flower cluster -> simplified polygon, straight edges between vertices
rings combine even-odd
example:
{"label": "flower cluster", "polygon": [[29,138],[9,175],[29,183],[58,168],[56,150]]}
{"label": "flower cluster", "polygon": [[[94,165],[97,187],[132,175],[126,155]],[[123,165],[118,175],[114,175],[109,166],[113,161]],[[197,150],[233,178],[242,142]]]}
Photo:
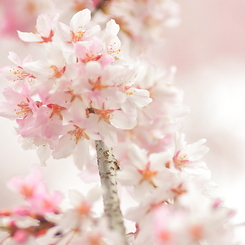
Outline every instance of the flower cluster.
{"label": "flower cluster", "polygon": [[62,23],[57,20],[58,16],[40,15],[37,20],[37,33],[29,33],[17,32],[23,41],[38,43],[38,51],[46,55],[43,59],[33,60],[29,55],[22,62],[15,53],[11,52],[8,57],[16,66],[3,67],[0,74],[11,83],[12,87],[6,87],[3,93],[6,99],[1,105],[1,115],[16,120],[18,126],[17,133],[38,147],[42,163],[46,160],[50,154],[57,159],[69,156],[75,151],[77,165],[81,168],[84,163],[88,163],[90,159],[89,148],[95,140],[102,140],[109,146],[115,146],[117,142],[117,130],[129,130],[136,126],[137,122],[138,108],[144,107],[152,101],[147,90],[134,87],[137,76],[138,69],[136,65],[127,63],[121,58],[120,41],[117,35],[120,27],[112,20],[108,21],[103,31],[99,25],[90,26],[91,12],[86,9],[75,14],[68,25]]}
{"label": "flower cluster", "polygon": [[55,224],[48,216],[52,214],[57,216],[60,212],[59,206],[63,198],[59,192],[53,192],[51,195],[47,190],[46,185],[42,181],[42,176],[40,170],[34,170],[31,174],[24,178],[16,177],[10,180],[8,184],[10,188],[21,195],[26,201],[27,205],[19,206],[6,210],[0,210],[0,215],[1,229],[8,232],[9,235],[6,236],[6,233],[2,234],[5,238],[1,243],[2,244],[4,240],[12,239],[18,244],[35,244],[35,238],[42,236],[48,232]]}
{"label": "flower cluster", "polygon": [[[201,242],[207,242],[204,244],[233,244],[233,237],[231,219],[234,213],[230,210],[222,206],[220,201],[209,195],[213,185],[210,181],[210,172],[206,165],[201,159],[203,155],[207,152],[208,148],[202,144],[206,141],[202,140],[188,146],[184,140],[184,135],[175,134],[175,143],[165,151],[154,153],[150,153],[134,144],[128,146],[127,159],[124,155],[123,164],[117,178],[119,183],[125,187],[138,204],[127,211],[125,217],[135,222],[137,228],[134,233],[129,234],[135,245],[147,244],[170,245],[178,245],[201,244]],[[146,232],[150,229],[155,232]]]}
{"label": "flower cluster", "polygon": [[[7,242],[7,244],[21,244],[31,245],[36,244],[48,244],[52,241],[56,244],[63,242],[71,244],[105,244],[112,245],[121,243],[117,235],[108,228],[107,220],[99,216],[98,212],[95,212],[94,204],[100,197],[100,189],[96,187],[90,190],[86,196],[75,190],[70,190],[69,195],[71,206],[64,211],[60,208],[63,197],[59,192],[48,193],[46,185],[43,181],[42,172],[38,169],[34,169],[30,174],[25,177],[13,177],[8,183],[9,188],[21,195],[25,199],[26,205],[16,206],[11,209],[0,210],[0,228],[3,232],[0,233],[1,240],[0,243]],[[47,236],[42,241],[43,235]]]}

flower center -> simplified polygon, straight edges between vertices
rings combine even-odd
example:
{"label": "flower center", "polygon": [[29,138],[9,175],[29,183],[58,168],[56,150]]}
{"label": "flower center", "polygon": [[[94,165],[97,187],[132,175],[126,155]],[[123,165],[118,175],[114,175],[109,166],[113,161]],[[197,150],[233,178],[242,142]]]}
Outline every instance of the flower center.
{"label": "flower center", "polygon": [[178,151],[173,158],[174,164],[175,162],[175,167],[178,168],[182,167],[183,166],[187,163],[191,161],[189,160],[187,155],[185,154],[180,155],[180,151]]}
{"label": "flower center", "polygon": [[18,110],[15,110],[17,115],[22,115],[22,119],[28,118],[26,117],[33,112],[32,111],[30,108],[28,103],[22,102],[16,105],[21,108],[19,109],[21,110],[16,111]]}
{"label": "flower center", "polygon": [[156,186],[153,181],[152,178],[157,175],[157,171],[151,171],[150,168],[150,162],[148,162],[145,169],[141,170],[142,169],[138,169],[138,172],[142,175],[142,179],[140,181],[141,184],[143,181],[147,181],[155,187],[156,187]]}
{"label": "flower center", "polygon": [[82,139],[87,138],[85,139],[90,139],[88,135],[84,132],[86,130],[84,129],[83,129],[75,125],[74,124],[75,130],[69,131],[68,133],[75,137],[75,140],[76,144]]}
{"label": "flower center", "polygon": [[53,110],[52,111],[52,112],[49,118],[52,118],[55,114],[58,115],[59,119],[62,120],[63,118],[63,114],[62,116],[61,111],[67,109],[64,107],[62,107],[56,104],[48,104],[47,107]]}

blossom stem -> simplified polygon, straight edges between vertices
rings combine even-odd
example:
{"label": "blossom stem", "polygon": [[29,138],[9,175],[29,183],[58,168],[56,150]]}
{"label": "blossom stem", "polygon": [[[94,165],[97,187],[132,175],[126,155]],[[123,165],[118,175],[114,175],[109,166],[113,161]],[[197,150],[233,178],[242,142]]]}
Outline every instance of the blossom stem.
{"label": "blossom stem", "polygon": [[117,161],[112,153],[112,149],[106,146],[104,142],[100,140],[95,141],[96,146],[97,156],[98,165],[102,188],[103,194],[104,210],[109,222],[109,225],[111,229],[121,234],[122,238],[122,245],[127,245],[125,230],[124,224],[120,207],[120,203],[117,192],[116,171],[119,169]]}

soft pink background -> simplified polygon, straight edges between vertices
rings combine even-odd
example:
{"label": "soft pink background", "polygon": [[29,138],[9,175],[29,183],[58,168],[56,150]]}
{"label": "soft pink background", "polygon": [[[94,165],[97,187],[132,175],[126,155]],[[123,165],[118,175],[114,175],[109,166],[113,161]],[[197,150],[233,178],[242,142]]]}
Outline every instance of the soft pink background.
{"label": "soft pink background", "polygon": [[[208,166],[212,171],[212,178],[218,185],[216,192],[225,200],[227,205],[236,209],[238,213],[237,220],[245,222],[245,199],[244,195],[245,191],[245,88],[245,0],[185,0],[180,2],[182,13],[181,12],[182,24],[180,27],[173,29],[167,31],[166,36],[167,37],[164,56],[167,65],[176,65],[178,70],[175,84],[185,91],[184,104],[190,106],[191,111],[184,123],[184,132],[186,132],[189,144],[201,138],[206,138],[210,152],[206,155],[205,159]],[[238,238],[245,243],[245,226],[239,230]]]}

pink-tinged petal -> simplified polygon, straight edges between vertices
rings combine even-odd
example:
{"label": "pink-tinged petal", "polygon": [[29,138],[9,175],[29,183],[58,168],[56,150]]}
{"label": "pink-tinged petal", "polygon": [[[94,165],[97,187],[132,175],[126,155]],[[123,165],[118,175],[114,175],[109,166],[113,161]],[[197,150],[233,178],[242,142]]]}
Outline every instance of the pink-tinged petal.
{"label": "pink-tinged petal", "polygon": [[23,59],[22,64],[24,64],[32,61],[32,57],[33,56],[29,55],[27,56]]}
{"label": "pink-tinged petal", "polygon": [[3,93],[3,94],[7,101],[11,102],[11,103],[16,105],[22,101],[25,100],[26,102],[26,97],[23,95],[14,91],[13,89],[9,87],[5,87]]}
{"label": "pink-tinged petal", "polygon": [[8,181],[7,186],[8,184],[8,187],[15,191],[16,191],[20,194],[29,199],[32,199],[37,193],[42,192],[45,190],[45,187],[43,183],[42,182],[42,174],[40,170],[38,169],[34,169],[30,174],[25,177],[14,177]]}
{"label": "pink-tinged petal", "polygon": [[4,88],[3,94],[7,101],[8,102],[2,102],[0,105],[0,115],[4,116],[4,117],[16,119],[17,118],[24,118],[28,116],[28,115],[32,113],[32,111],[30,107],[30,104],[33,103],[29,100],[23,95],[16,92],[11,88],[9,87],[5,87],[7,88]]}
{"label": "pink-tinged petal", "polygon": [[70,22],[70,26],[73,31],[76,32],[77,32],[79,28],[83,28],[90,22],[91,18],[91,11],[87,9],[84,9],[84,10],[77,12],[72,18]]}
{"label": "pink-tinged petal", "polygon": [[23,67],[26,72],[30,73],[36,77],[36,78],[44,80],[44,79],[51,78],[55,76],[55,72],[54,69],[52,69],[48,63],[42,60],[37,60],[39,61],[35,61],[24,64]]}
{"label": "pink-tinged petal", "polygon": [[89,164],[91,162],[92,158],[90,154],[89,141],[90,140],[84,139],[82,140],[80,140],[77,145],[76,152],[74,154],[74,162],[78,169],[82,171],[84,169],[84,165]]}
{"label": "pink-tinged petal", "polygon": [[90,80],[91,78],[92,82],[98,79],[99,76],[101,76],[102,70],[102,68],[99,62],[93,61],[91,61],[87,63],[85,67],[86,71],[86,74],[89,80]]}
{"label": "pink-tinged petal", "polygon": [[127,114],[122,111],[118,110],[115,110],[112,114],[112,118],[110,120],[111,124],[117,128],[127,130],[131,129],[135,127],[137,123],[136,116],[135,114]]}
{"label": "pink-tinged petal", "polygon": [[103,54],[101,58],[100,57],[99,61],[103,67],[104,67],[110,64],[115,61],[115,58],[113,56],[106,53],[104,54]]}
{"label": "pink-tinged petal", "polygon": [[131,99],[135,106],[140,108],[145,106],[149,104],[149,103],[153,101],[152,100],[150,97],[150,95],[149,91],[141,89],[134,89],[132,96],[131,94],[132,98]]}
{"label": "pink-tinged petal", "polygon": [[70,41],[71,37],[70,34],[70,27],[67,25],[61,22],[58,22],[56,26],[56,29],[58,34],[63,41],[68,41],[66,42]]}
{"label": "pink-tinged petal", "polygon": [[55,159],[65,158],[71,155],[73,152],[76,146],[76,142],[72,137],[70,134],[67,134],[63,136],[59,139],[59,142],[52,154]]}
{"label": "pink-tinged petal", "polygon": [[103,48],[103,44],[100,40],[96,39],[92,39],[94,40],[86,41],[82,41],[75,43],[74,42],[75,53],[79,60],[85,63],[92,61],[96,61],[100,59],[102,55]]}
{"label": "pink-tinged petal", "polygon": [[87,30],[86,31],[84,34],[83,38],[86,39],[87,39],[91,38],[97,34],[101,31],[101,29],[99,25],[96,25]]}
{"label": "pink-tinged petal", "polygon": [[138,185],[142,177],[142,176],[137,170],[134,166],[126,166],[126,167],[122,169],[123,170],[117,172],[117,179],[122,185],[129,186]]}
{"label": "pink-tinged petal", "polygon": [[63,130],[63,126],[60,117],[57,115],[56,115],[51,118],[48,119],[50,119],[45,125],[41,125],[42,127],[42,136],[48,139],[53,139],[53,140],[57,139],[60,134],[61,134]]}
{"label": "pink-tinged petal", "polygon": [[33,198],[29,200],[29,202],[32,207],[38,214],[43,215],[47,213],[53,212],[54,213],[58,211],[59,209],[59,207],[58,207],[61,202],[63,198],[63,196],[60,192],[56,191],[54,191],[50,194],[46,191],[42,193],[41,192]]}
{"label": "pink-tinged petal", "polygon": [[84,125],[86,129],[86,133],[87,132],[89,137],[94,140],[100,140],[102,139],[100,134],[99,133],[99,128],[98,124],[99,120],[99,115],[94,114],[90,114],[86,121],[85,120],[85,125]]}
{"label": "pink-tinged petal", "polygon": [[103,39],[103,40],[106,44],[107,46],[110,45],[112,39],[117,36],[118,32],[119,32],[120,28],[118,24],[116,24],[115,20],[111,19],[113,20],[108,21],[106,25],[105,33]]}
{"label": "pink-tinged petal", "polygon": [[129,147],[128,155],[131,161],[132,165],[139,169],[144,169],[148,161],[147,155],[145,150],[141,149],[136,145],[135,144],[131,144]]}
{"label": "pink-tinged petal", "polygon": [[114,87],[107,87],[106,90],[103,90],[103,96],[107,97],[109,99],[104,103],[105,107],[105,108],[109,108],[113,110],[117,110],[125,101],[127,96],[121,91],[119,90],[118,92],[118,88]]}
{"label": "pink-tinged petal", "polygon": [[65,64],[65,59],[63,55],[63,52],[61,48],[61,45],[56,43],[47,43],[46,47],[47,51],[47,54],[48,62],[50,65],[54,65],[58,67],[58,68],[62,68]]}
{"label": "pink-tinged petal", "polygon": [[188,145],[184,148],[184,151],[190,156],[189,160],[192,161],[198,160],[209,151],[209,148],[207,146],[203,145],[206,141],[206,139],[202,139],[192,144]]}
{"label": "pink-tinged petal", "polygon": [[152,184],[148,184],[150,183],[146,181],[143,181],[139,183],[138,184],[134,191],[134,196],[135,200],[138,200],[139,201],[144,199],[147,194],[155,189],[155,188]]}
{"label": "pink-tinged petal", "polygon": [[89,41],[82,41],[78,42],[73,44],[73,45],[76,57],[81,58],[79,59],[84,59],[86,56],[87,51],[88,53],[88,49]]}
{"label": "pink-tinged petal", "polygon": [[100,135],[102,136],[102,141],[103,139],[105,143],[108,147],[112,147],[116,145],[117,141],[117,135],[114,128],[109,124],[103,120],[100,120],[98,124],[99,130]]}
{"label": "pink-tinged petal", "polygon": [[69,190],[68,194],[70,201],[71,204],[75,207],[79,206],[81,203],[81,202],[85,201],[85,196],[80,192],[76,190]]}
{"label": "pink-tinged petal", "polygon": [[98,168],[97,164],[93,164],[96,162],[96,156],[93,156],[93,160],[89,163],[91,164],[86,165],[86,169],[79,173],[79,176],[84,183],[89,183],[87,184],[99,182],[100,180],[99,174],[98,172]]}
{"label": "pink-tinged petal", "polygon": [[95,202],[99,200],[101,197],[101,188],[97,186],[96,186],[90,190],[87,195],[87,199],[88,201],[91,205]]}
{"label": "pink-tinged petal", "polygon": [[76,98],[71,104],[68,110],[67,110],[63,112],[64,118],[65,118],[70,121],[73,121],[74,123],[78,123],[82,124],[86,118],[86,108],[84,103],[80,98]]}
{"label": "pink-tinged petal", "polygon": [[22,41],[27,42],[41,42],[44,40],[41,38],[42,37],[38,35],[30,32],[25,32],[17,31],[19,37]]}
{"label": "pink-tinged petal", "polygon": [[11,104],[7,102],[1,102],[0,105],[0,116],[10,119],[15,119],[19,118],[19,114],[18,116],[15,112],[16,108],[16,105]]}
{"label": "pink-tinged petal", "polygon": [[154,153],[149,156],[149,160],[151,163],[151,169],[154,170],[160,170],[165,168],[165,164],[169,161],[171,160],[171,156],[169,152],[162,152],[158,153]]}

